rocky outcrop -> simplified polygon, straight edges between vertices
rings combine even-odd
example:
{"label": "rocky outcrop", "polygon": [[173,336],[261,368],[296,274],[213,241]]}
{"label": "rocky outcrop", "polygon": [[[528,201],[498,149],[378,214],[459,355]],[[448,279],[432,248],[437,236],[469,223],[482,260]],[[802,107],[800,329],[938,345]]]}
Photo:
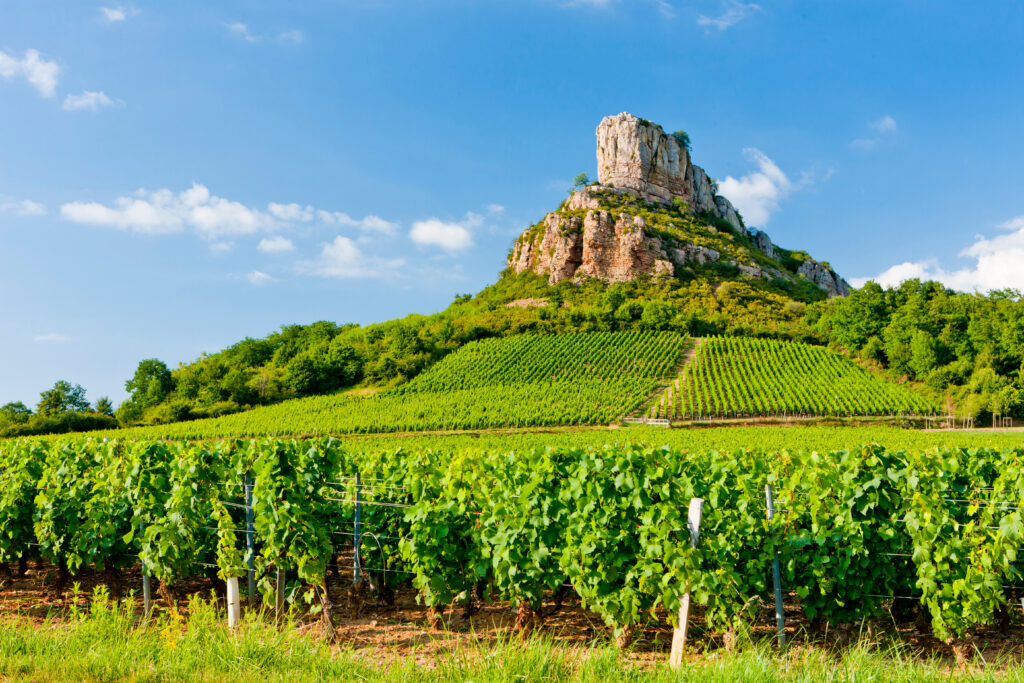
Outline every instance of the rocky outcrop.
{"label": "rocky outcrop", "polygon": [[710,212],[732,223],[736,229],[741,229],[743,222],[727,198],[715,194],[714,185],[703,169],[692,164],[687,147],[674,135],[666,134],[661,127],[627,113],[622,113],[616,116],[604,117],[597,129],[597,155],[599,184],[629,190],[652,202],[670,203],[676,196],[687,202],[692,210]]}
{"label": "rocky outcrop", "polygon": [[850,292],[849,284],[829,268],[813,259],[808,259],[802,263],[798,269],[797,273],[811,281],[828,293],[830,297],[843,296],[848,296]]}
{"label": "rocky outcrop", "polygon": [[[645,275],[657,277],[674,275],[674,266],[662,247],[661,240],[646,235],[644,219],[639,216],[631,217],[624,214],[616,217],[606,210],[587,209],[583,218],[552,213],[547,215],[543,223],[543,233],[531,239],[518,239],[508,264],[517,274],[528,270],[547,275],[549,283],[553,285],[564,280],[591,277],[610,283],[633,280]],[[584,209],[588,202],[585,192],[579,192],[574,205]]]}
{"label": "rocky outcrop", "polygon": [[775,248],[768,234],[760,230],[756,230],[752,231],[748,231],[748,235],[758,249],[767,256],[774,259],[776,256]]}
{"label": "rocky outcrop", "polygon": [[716,263],[720,258],[720,253],[713,249],[697,245],[689,244],[673,250],[673,254],[677,262],[681,265],[691,264],[702,265],[709,263]]}
{"label": "rocky outcrop", "polygon": [[[784,267],[769,236],[761,230],[747,231],[730,201],[716,193],[716,185],[701,168],[693,164],[682,139],[665,133],[661,127],[626,113],[603,119],[597,130],[597,155],[600,184],[572,193],[557,213],[549,213],[541,223],[525,231],[514,246],[507,265],[516,273],[531,271],[547,277],[549,284],[594,277],[610,284],[643,278],[675,276],[678,270],[722,262],[735,267],[744,278],[795,281],[794,273]],[[850,286],[825,264],[807,259],[795,274],[809,279],[831,296],[846,296]],[[685,201],[691,213],[710,214],[731,223],[732,232],[715,221],[691,220],[677,200]],[[634,194],[649,203],[636,202]],[[746,235],[750,241],[735,238]],[[647,219],[657,224],[648,227]]]}

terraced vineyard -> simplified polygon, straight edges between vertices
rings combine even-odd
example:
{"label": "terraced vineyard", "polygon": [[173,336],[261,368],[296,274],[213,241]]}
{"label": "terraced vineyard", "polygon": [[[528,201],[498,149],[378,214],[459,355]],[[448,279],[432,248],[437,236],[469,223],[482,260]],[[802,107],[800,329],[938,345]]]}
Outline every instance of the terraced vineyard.
{"label": "terraced vineyard", "polygon": [[218,418],[111,432],[107,435],[200,439],[233,436],[372,433],[592,424],[607,423],[636,408],[671,374],[684,345],[679,334],[630,331],[518,336],[483,340],[468,344],[405,385],[367,397],[332,395],[294,400]]}
{"label": "terraced vineyard", "polygon": [[811,416],[863,416],[901,414],[923,415],[936,413],[937,408],[929,400],[909,388],[889,382],[872,374],[844,356],[828,349],[795,342],[748,338],[714,338],[699,340],[692,359],[649,411],[652,416],[676,419],[806,415]]}

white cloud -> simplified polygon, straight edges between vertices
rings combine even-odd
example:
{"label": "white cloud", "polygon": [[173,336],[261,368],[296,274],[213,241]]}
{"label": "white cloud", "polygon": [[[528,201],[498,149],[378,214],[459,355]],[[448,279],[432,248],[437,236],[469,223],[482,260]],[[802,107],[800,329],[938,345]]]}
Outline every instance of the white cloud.
{"label": "white cloud", "polygon": [[64,343],[70,341],[69,337],[65,335],[53,332],[47,333],[36,335],[32,340],[37,343]]}
{"label": "white cloud", "polygon": [[752,226],[763,226],[767,224],[772,213],[778,210],[780,201],[793,191],[811,182],[810,177],[805,175],[799,183],[793,183],[779,167],[765,153],[753,148],[746,148],[743,153],[758,164],[759,170],[737,179],[729,176],[719,184],[719,192],[729,200],[743,216],[746,223]]}
{"label": "white cloud", "polygon": [[886,115],[876,121],[871,123],[870,127],[880,133],[888,133],[895,132],[898,128],[895,120],[890,115]]}
{"label": "white cloud", "polygon": [[404,261],[400,259],[385,260],[364,255],[354,241],[344,236],[337,236],[333,241],[323,245],[319,259],[298,263],[299,272],[326,278],[342,279],[378,277],[393,273],[404,265]]}
{"label": "white cloud", "polygon": [[256,248],[261,252],[269,254],[279,254],[294,251],[295,247],[292,241],[282,236],[274,236],[276,237],[262,239]]}
{"label": "white cloud", "polygon": [[[267,40],[267,36],[252,32],[246,24],[241,22],[234,22],[227,25],[229,32],[240,37],[247,42],[255,44]],[[298,45],[304,41],[304,35],[299,29],[286,29],[273,36],[272,40],[277,43]]]}
{"label": "white cloud", "polygon": [[236,243],[229,241],[218,241],[210,244],[209,248],[211,252],[216,254],[221,253],[225,253],[232,250]]}
{"label": "white cloud", "polygon": [[130,196],[117,197],[112,207],[94,202],[73,202],[62,205],[61,214],[66,219],[78,223],[105,226],[148,234],[165,234],[191,229],[208,240],[226,236],[250,234],[276,227],[276,221],[271,215],[236,202],[212,195],[206,186],[194,183],[190,189],[176,194],[167,189],[150,192],[143,189]]}
{"label": "white cloud", "polygon": [[898,124],[891,115],[885,115],[877,120],[869,123],[867,126],[877,134],[875,136],[855,139],[849,143],[852,148],[866,151],[872,149],[885,140],[895,134],[898,130]]}
{"label": "white cloud", "polygon": [[974,243],[960,252],[958,256],[975,261],[970,267],[951,270],[944,269],[936,259],[900,263],[889,268],[874,278],[853,278],[850,283],[859,287],[869,280],[873,280],[884,286],[895,286],[908,279],[936,280],[953,289],[964,291],[985,291],[1008,288],[1024,290],[1024,231],[1024,215],[1007,221],[997,226],[1009,232],[989,238],[978,236]]}
{"label": "white cloud", "polygon": [[723,12],[715,17],[700,14],[697,19],[697,24],[709,32],[713,30],[724,31],[762,9],[758,4],[739,2],[735,0],[726,4]]}
{"label": "white cloud", "polygon": [[317,213],[317,219],[326,224],[334,224],[354,227],[367,232],[373,232],[387,234],[394,234],[398,227],[397,223],[391,222],[372,214],[360,219],[354,219],[345,213],[339,212],[331,212],[320,210]]}
{"label": "white cloud", "polygon": [[275,217],[285,221],[296,222],[307,222],[313,220],[315,212],[314,208],[310,206],[303,207],[296,203],[284,204],[272,202],[268,204],[268,211]]}
{"label": "white cloud", "polygon": [[252,270],[247,276],[248,281],[255,286],[260,286],[275,281],[276,279],[264,272],[257,270]]}
{"label": "white cloud", "polygon": [[249,30],[246,24],[239,22],[236,22],[228,24],[228,29],[231,33],[239,36],[248,42],[255,43],[260,41],[262,37],[252,34]]}
{"label": "white cloud", "polygon": [[100,11],[105,20],[111,23],[123,22],[130,16],[134,16],[139,14],[140,10],[134,7],[126,7],[119,5],[113,7],[101,6]]}
{"label": "white cloud", "polygon": [[277,39],[279,42],[284,43],[301,44],[304,40],[304,36],[302,32],[296,29],[289,29],[278,34]]}
{"label": "white cloud", "polygon": [[63,103],[63,109],[70,111],[86,110],[97,111],[102,108],[116,105],[122,103],[112,99],[103,92],[88,91],[84,91],[78,95],[68,94]]}
{"label": "white cloud", "polygon": [[505,207],[501,205],[497,204],[489,204],[486,208],[489,214],[494,215],[501,214],[505,212]]}
{"label": "white cloud", "polygon": [[445,221],[433,217],[428,219],[414,222],[410,234],[412,241],[418,244],[439,247],[449,252],[460,251],[473,245],[472,229],[478,227],[483,221],[482,216],[469,212],[464,220],[459,222]]}
{"label": "white cloud", "polygon": [[19,59],[3,51],[0,51],[0,75],[6,79],[23,78],[42,95],[49,98],[54,96],[59,77],[60,67],[55,61],[48,61],[41,58],[38,50],[30,49],[25,51],[23,58]]}
{"label": "white cloud", "polygon": [[348,213],[318,210],[308,205],[304,206],[294,203],[288,204],[270,203],[267,208],[272,215],[284,221],[293,222],[309,222],[316,221],[329,225],[340,225],[354,227],[369,232],[375,232],[387,234],[394,234],[398,227],[396,223],[391,222],[372,214],[360,219],[354,219]]}
{"label": "white cloud", "polygon": [[29,200],[14,200],[4,196],[0,195],[0,214],[12,214],[18,216],[37,216],[46,214],[46,208],[40,203]]}
{"label": "white cloud", "polygon": [[[399,225],[372,214],[358,220],[342,212],[332,212],[294,203],[268,203],[266,211],[213,195],[205,185],[194,183],[190,189],[176,193],[169,189],[150,191],[141,188],[132,195],[118,197],[110,206],[95,202],[69,202],[61,207],[62,218],[78,223],[111,227],[129,231],[150,234],[168,234],[189,230],[209,240],[281,230],[296,224],[310,224],[353,227],[370,234],[395,234]],[[261,250],[269,244],[281,246],[285,238],[261,241]],[[5,207],[0,200],[0,211]]]}

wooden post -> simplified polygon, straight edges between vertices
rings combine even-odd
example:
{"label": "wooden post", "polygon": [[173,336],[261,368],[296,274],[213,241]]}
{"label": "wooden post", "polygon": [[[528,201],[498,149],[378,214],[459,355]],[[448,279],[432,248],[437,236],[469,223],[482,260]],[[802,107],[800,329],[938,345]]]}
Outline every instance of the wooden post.
{"label": "wooden post", "polygon": [[227,600],[228,622],[229,629],[237,627],[240,621],[240,606],[239,581],[237,577],[231,577],[227,579]]}
{"label": "wooden post", "polygon": [[276,573],[275,600],[275,616],[277,621],[280,621],[284,613],[285,601],[286,573],[283,568],[277,568]]}
{"label": "wooden post", "polygon": [[[687,633],[687,629],[690,606],[690,595],[688,591],[682,599],[678,615],[678,624],[674,630],[672,645],[669,662],[672,669],[678,668],[681,664]],[[704,500],[699,498],[692,498],[689,505],[688,514],[688,527],[690,535],[691,547],[696,548],[698,544],[701,518]]]}
{"label": "wooden post", "polygon": [[254,559],[255,554],[253,508],[253,497],[254,479],[251,472],[246,472],[244,483],[245,495],[247,566],[248,592],[248,598],[250,605],[256,604],[256,585]]}
{"label": "wooden post", "polygon": [[[780,650],[785,649],[785,630],[779,559],[777,551],[773,555],[772,569],[776,611],[776,616],[777,634]],[[770,522],[774,517],[774,501],[772,488],[770,484],[766,484],[765,489],[767,508],[767,518]]]}
{"label": "wooden post", "polygon": [[[141,570],[143,581],[143,592],[144,614],[144,618],[148,619],[152,611],[152,605],[151,580],[146,570],[145,562],[140,559]],[[139,529],[139,535],[142,536],[145,527],[140,522]]]}
{"label": "wooden post", "polygon": [[354,573],[354,580],[357,584],[360,580],[361,568],[361,560],[360,551],[362,526],[361,521],[361,482],[360,473],[356,470],[355,477],[355,490],[354,533],[354,537],[353,541],[354,545],[353,553],[354,565],[353,569]]}

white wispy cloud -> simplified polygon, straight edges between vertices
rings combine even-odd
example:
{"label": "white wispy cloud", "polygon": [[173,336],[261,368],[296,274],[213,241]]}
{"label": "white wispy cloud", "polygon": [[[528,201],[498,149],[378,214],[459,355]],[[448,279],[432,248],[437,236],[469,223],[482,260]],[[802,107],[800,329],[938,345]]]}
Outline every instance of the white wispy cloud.
{"label": "white wispy cloud", "polygon": [[[227,25],[228,31],[232,34],[237,36],[250,43],[260,43],[268,40],[268,36],[252,32],[246,23],[238,22],[234,22]],[[283,30],[272,36],[272,42],[297,45],[304,41],[304,35],[300,30],[292,28]]]}
{"label": "white wispy cloud", "polygon": [[277,218],[285,221],[306,223],[317,222],[327,225],[338,225],[357,228],[364,231],[388,234],[394,234],[398,228],[398,224],[372,214],[360,219],[352,218],[348,213],[318,209],[308,205],[303,206],[296,203],[284,204],[271,202],[268,206],[269,212]]}
{"label": "white wispy cloud", "polygon": [[166,234],[191,229],[205,238],[213,239],[225,236],[250,234],[276,227],[276,220],[267,213],[212,194],[206,186],[195,183],[187,190],[177,193],[164,189],[151,192],[141,188],[133,195],[116,198],[112,207],[95,202],[71,202],[61,206],[62,217],[73,222],[110,227],[147,234]]}
{"label": "white wispy cloud", "polygon": [[33,339],[34,342],[39,343],[62,343],[70,341],[70,337],[66,336],[66,335],[54,332],[47,333],[36,335]]}
{"label": "white wispy cloud", "polygon": [[301,44],[304,40],[304,36],[302,32],[297,29],[289,29],[279,33],[277,36],[277,41],[283,43]]}
{"label": "white wispy cloud", "polygon": [[974,261],[969,267],[947,270],[935,259],[896,264],[874,277],[851,278],[850,282],[858,288],[871,279],[884,286],[895,286],[908,279],[936,280],[953,289],[964,291],[986,291],[1009,288],[1024,290],[1024,232],[1024,216],[1018,216],[997,226],[1006,232],[992,237],[977,236],[974,243],[962,250],[958,256]]}
{"label": "white wispy cloud", "polygon": [[29,200],[15,200],[6,196],[0,195],[0,214],[9,214],[19,216],[34,216],[45,215],[47,212],[45,206],[37,202]]}
{"label": "white wispy cloud", "polygon": [[264,272],[257,270],[253,270],[246,276],[251,285],[260,286],[267,284],[276,280],[277,279]]}
{"label": "white wispy cloud", "polygon": [[496,204],[488,204],[486,208],[489,214],[496,215],[503,214],[506,208],[502,205]]}
{"label": "white wispy cloud", "polygon": [[36,49],[28,49],[20,59],[0,49],[0,76],[8,80],[23,78],[43,96],[49,98],[54,96],[59,79],[60,67],[56,62],[42,58]]}
{"label": "white wispy cloud", "polygon": [[274,237],[262,239],[256,248],[261,252],[269,254],[278,254],[290,252],[295,250],[294,243],[289,239],[282,236],[274,236]]}
{"label": "white wispy cloud", "polygon": [[720,14],[716,16],[701,15],[697,16],[697,24],[709,32],[714,31],[724,31],[728,29],[761,10],[760,6],[754,3],[744,3],[735,0],[726,4]]}
{"label": "white wispy cloud", "polygon": [[[295,225],[310,224],[320,227],[353,227],[368,234],[389,235],[397,231],[398,225],[373,214],[357,219],[344,212],[322,210],[293,203],[268,203],[266,210],[214,195],[205,185],[194,183],[190,188],[180,192],[164,189],[153,191],[141,189],[130,195],[118,197],[109,205],[97,202],[71,202],[61,205],[62,218],[76,223],[109,227],[145,234],[166,234],[191,231],[209,240],[283,230]],[[278,246],[283,243],[272,240],[263,240]]]}
{"label": "white wispy cloud", "polygon": [[867,127],[876,133],[868,137],[858,138],[853,140],[849,143],[851,148],[862,150],[871,150],[879,144],[894,135],[898,130],[898,124],[892,116],[888,115],[884,115],[880,119],[870,122]]}
{"label": "white wispy cloud", "polygon": [[758,170],[737,179],[729,176],[719,183],[719,192],[729,200],[743,216],[746,223],[752,226],[763,226],[767,224],[772,214],[778,210],[780,202],[792,192],[811,182],[810,177],[805,174],[799,182],[795,183],[781,170],[775,162],[762,152],[754,148],[746,148],[743,153],[757,164]]}
{"label": "white wispy cloud", "polygon": [[102,16],[107,22],[114,23],[125,21],[128,17],[138,15],[140,10],[132,6],[127,6],[118,5],[114,6],[102,6],[99,8]]}
{"label": "white wispy cloud", "polygon": [[97,111],[101,108],[124,104],[119,100],[114,100],[101,91],[84,91],[76,95],[77,94],[68,94],[64,100],[62,108],[68,111],[75,111],[84,110]]}
{"label": "white wispy cloud", "polygon": [[347,237],[338,235],[332,242],[323,244],[318,258],[314,260],[299,262],[297,269],[300,273],[335,279],[374,278],[393,274],[404,265],[404,259],[383,259],[365,255],[359,248],[354,241]]}
{"label": "white wispy cloud", "polygon": [[235,245],[233,241],[217,241],[210,243],[209,248],[212,253],[217,254],[227,253],[233,249]]}
{"label": "white wispy cloud", "polygon": [[433,217],[413,223],[410,233],[410,237],[413,242],[422,245],[439,247],[450,252],[461,251],[473,245],[473,230],[483,224],[483,217],[473,212],[468,212],[462,221],[446,221]]}

